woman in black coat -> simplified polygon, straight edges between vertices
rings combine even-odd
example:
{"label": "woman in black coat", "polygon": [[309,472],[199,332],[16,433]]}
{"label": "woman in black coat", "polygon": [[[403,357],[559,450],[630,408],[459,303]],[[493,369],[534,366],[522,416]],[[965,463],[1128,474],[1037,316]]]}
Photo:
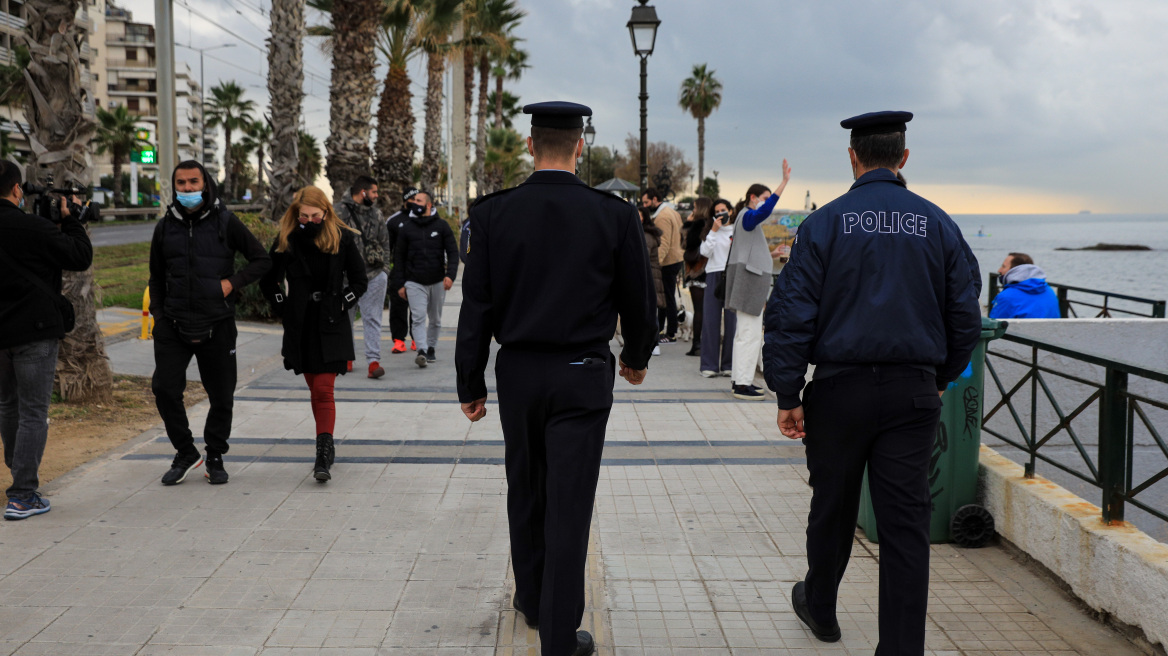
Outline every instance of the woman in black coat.
{"label": "woman in black coat", "polygon": [[336,415],[334,393],[335,375],[346,373],[348,362],[354,359],[352,326],[347,313],[367,288],[365,264],[354,230],[340,220],[327,196],[319,188],[308,186],[297,192],[292,204],[280,221],[280,233],[271,247],[272,267],[260,282],[261,289],[284,325],[282,354],[286,368],[304,376],[310,390],[317,435],[317,453],[313,475],[320,482],[328,481],[334,457],[333,433]]}

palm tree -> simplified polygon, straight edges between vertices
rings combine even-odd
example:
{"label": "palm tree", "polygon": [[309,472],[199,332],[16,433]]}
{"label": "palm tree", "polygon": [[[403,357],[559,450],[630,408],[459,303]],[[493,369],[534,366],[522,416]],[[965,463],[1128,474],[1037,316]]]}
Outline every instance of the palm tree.
{"label": "palm tree", "polygon": [[123,106],[118,106],[112,112],[97,107],[96,114],[100,124],[94,142],[97,154],[109,154],[112,162],[114,186],[114,206],[125,206],[124,193],[121,182],[122,163],[128,162],[131,154],[135,147],[141,144],[150,145],[146,141],[139,138],[137,134],[136,118]]}
{"label": "palm tree", "polygon": [[266,213],[271,220],[278,221],[291,204],[294,192],[302,185],[298,185],[299,141],[298,133],[303,99],[303,41],[306,34],[304,3],[299,0],[273,0],[271,6],[271,35],[268,51],[268,84],[271,116],[269,140],[271,161],[270,188]]}
{"label": "palm tree", "polygon": [[487,184],[491,189],[503,189],[513,187],[524,179],[530,172],[530,166],[524,158],[526,151],[526,140],[516,131],[506,128],[492,128],[489,134],[485,164]]}
{"label": "palm tree", "polygon": [[[469,12],[469,23],[476,45],[467,50],[468,54],[476,54],[479,77],[478,103],[478,113],[476,130],[474,178],[481,194],[485,183],[484,172],[487,143],[487,121],[488,85],[492,69],[492,60],[505,60],[519,40],[510,34],[526,14],[519,8],[515,0],[471,0],[473,11]],[[469,121],[470,88],[474,84],[468,83],[467,116]],[[469,76],[474,62],[469,60],[467,70]]]}
{"label": "palm tree", "polygon": [[[95,122],[86,116],[82,103],[84,93],[80,86],[80,57],[76,39],[75,16],[82,5],[81,0],[27,0],[24,5],[28,16],[24,34],[31,58],[23,74],[25,119],[29,126],[28,137],[32,147],[26,172],[29,182],[44,183],[46,175],[52,175],[56,184],[86,187],[93,181],[89,145],[96,131]],[[97,322],[94,274],[91,266],[86,272],[64,274],[62,291],[76,310],[76,327],[61,341],[58,358],[56,389],[63,399],[107,403],[111,398],[112,376],[104,347],[104,337]]]}
{"label": "palm tree", "polygon": [[264,195],[264,170],[265,150],[271,143],[273,129],[267,118],[265,117],[251,123],[247,129],[247,135],[256,154],[256,192],[253,202],[260,202]]}
{"label": "palm tree", "polygon": [[424,17],[419,26],[418,34],[422,48],[427,53],[427,82],[425,104],[425,122],[421,176],[421,186],[431,192],[439,181],[439,174],[441,154],[442,99],[442,85],[446,58],[452,50],[449,40],[453,29],[461,19],[461,0],[426,0]]}
{"label": "palm tree", "polygon": [[388,64],[377,114],[377,136],[373,151],[373,174],[383,189],[378,201],[382,211],[388,215],[396,206],[402,192],[412,185],[412,165],[415,151],[414,132],[415,120],[412,109],[412,96],[408,65],[420,50],[417,33],[421,16],[417,0],[397,0],[389,2],[383,16],[378,43],[379,50]]}
{"label": "palm tree", "polygon": [[694,65],[691,77],[682,82],[678,104],[698,121],[698,182],[704,181],[705,120],[720,105],[722,98],[722,84],[714,75],[715,71],[707,69],[707,64]]}
{"label": "palm tree", "polygon": [[233,81],[228,81],[211,88],[212,97],[205,110],[206,125],[212,127],[222,126],[225,134],[224,173],[224,186],[222,195],[225,201],[234,199],[232,151],[232,131],[243,130],[253,121],[254,101],[243,99],[244,89]]}
{"label": "palm tree", "polygon": [[314,185],[322,170],[322,155],[316,138],[307,132],[300,129],[298,133],[297,146],[298,162],[296,172],[296,188],[310,185]]}
{"label": "palm tree", "polygon": [[492,90],[488,97],[488,104],[496,108],[499,123],[492,125],[492,128],[504,127],[507,128],[513,128],[513,120],[522,113],[522,109],[519,98],[508,91],[504,90],[500,98],[496,91]]}
{"label": "palm tree", "polygon": [[338,203],[343,193],[358,176],[371,174],[369,145],[372,127],[370,117],[373,98],[376,92],[376,45],[384,7],[384,0],[334,0],[322,2],[315,0],[311,6],[327,5],[331,21],[331,33],[328,43],[332,53],[332,71],[330,85],[330,133],[324,144],[327,153],[326,174],[333,189],[334,201]]}
{"label": "palm tree", "polygon": [[[234,184],[237,190],[237,195],[241,197],[250,189],[250,185],[253,181],[254,172],[248,161],[249,157],[257,150],[257,143],[249,136],[245,136],[231,146],[232,155],[231,160],[232,164],[231,175]],[[258,196],[253,196],[253,200]]]}
{"label": "palm tree", "polygon": [[504,110],[503,100],[506,95],[503,89],[504,79],[514,81],[520,78],[524,70],[531,67],[527,64],[528,53],[518,47],[519,39],[512,37],[505,55],[495,57],[492,73],[495,77],[496,87],[494,94],[494,105],[495,109],[494,128],[502,127]]}

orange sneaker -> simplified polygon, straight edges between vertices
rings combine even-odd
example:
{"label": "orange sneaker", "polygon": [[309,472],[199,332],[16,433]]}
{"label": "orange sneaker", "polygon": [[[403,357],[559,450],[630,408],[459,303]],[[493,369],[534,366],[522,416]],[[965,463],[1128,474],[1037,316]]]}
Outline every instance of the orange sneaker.
{"label": "orange sneaker", "polygon": [[375,379],[382,377],[385,373],[385,371],[376,360],[369,363],[368,370],[368,378]]}
{"label": "orange sneaker", "polygon": [[400,353],[404,353],[406,349],[404,341],[395,339],[391,353],[397,354]]}
{"label": "orange sneaker", "polygon": [[417,350],[416,343],[414,340],[411,340],[410,347],[411,351],[415,351]]}
{"label": "orange sneaker", "polygon": [[347,364],[347,371],[352,373],[353,369],[353,361],[348,361]]}

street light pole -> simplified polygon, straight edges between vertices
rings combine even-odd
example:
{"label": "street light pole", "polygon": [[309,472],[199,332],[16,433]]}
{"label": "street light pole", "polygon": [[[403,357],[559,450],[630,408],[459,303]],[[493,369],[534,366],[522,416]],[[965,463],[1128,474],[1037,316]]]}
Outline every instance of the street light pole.
{"label": "street light pole", "polygon": [[640,189],[642,196],[648,187],[647,138],[647,102],[649,98],[647,90],[647,56],[643,55],[640,58],[640,160],[639,175]]}
{"label": "street light pole", "polygon": [[640,6],[633,7],[631,17],[627,25],[630,32],[635,54],[640,57],[640,116],[641,120],[640,143],[640,189],[642,196],[648,187],[647,136],[647,58],[653,53],[656,35],[660,21],[657,17],[654,7],[646,5],[648,0],[638,0]]}
{"label": "street light pole", "polygon": [[596,132],[593,126],[591,117],[589,117],[583,135],[584,140],[587,147],[588,170],[587,172],[588,184],[591,188],[593,182],[591,175],[592,162],[591,157],[591,147],[595,141]]}
{"label": "street light pole", "polygon": [[235,43],[228,43],[215,46],[203,48],[195,48],[189,45],[181,44],[177,44],[183,47],[200,53],[200,112],[199,123],[200,163],[205,164],[206,159],[205,154],[205,93],[204,70],[204,53],[205,51],[231,47],[235,47]]}

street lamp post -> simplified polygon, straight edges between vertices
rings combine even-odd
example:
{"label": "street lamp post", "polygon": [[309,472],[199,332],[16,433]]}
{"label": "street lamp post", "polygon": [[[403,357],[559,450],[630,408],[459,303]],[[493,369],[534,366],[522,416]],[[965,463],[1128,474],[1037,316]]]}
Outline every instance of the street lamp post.
{"label": "street lamp post", "polygon": [[653,6],[646,5],[648,0],[638,0],[639,6],[633,7],[631,17],[627,25],[630,32],[635,54],[640,57],[640,116],[641,120],[640,143],[640,190],[643,195],[648,186],[647,137],[647,59],[653,52],[657,30],[660,23]]}
{"label": "street lamp post", "polygon": [[228,43],[204,48],[195,48],[191,46],[182,44],[177,44],[183,47],[198,52],[200,56],[200,119],[199,132],[200,150],[200,163],[205,164],[205,109],[204,96],[205,92],[204,75],[204,52],[224,48],[235,47],[235,43]]}
{"label": "street lamp post", "polygon": [[591,148],[595,140],[596,132],[593,126],[591,117],[589,117],[583,133],[583,137],[587,148],[587,171],[588,185],[592,187],[591,167],[592,163],[591,156]]}

